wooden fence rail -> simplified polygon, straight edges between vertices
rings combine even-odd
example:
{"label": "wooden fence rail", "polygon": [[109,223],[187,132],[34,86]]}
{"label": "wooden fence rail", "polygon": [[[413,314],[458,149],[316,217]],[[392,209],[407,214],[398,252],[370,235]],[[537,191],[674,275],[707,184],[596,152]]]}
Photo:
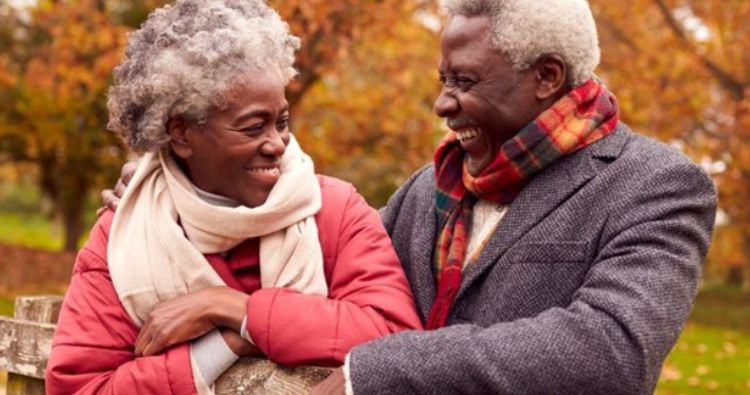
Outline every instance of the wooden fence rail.
{"label": "wooden fence rail", "polygon": [[[27,394],[31,395],[44,394],[44,373],[51,346],[52,337],[62,301],[61,296],[49,295],[41,296],[24,296],[16,298],[14,318],[0,316],[0,370],[8,371],[7,395]],[[251,358],[243,358],[235,364],[217,380],[215,388],[217,395],[251,394],[307,394],[311,387],[328,376],[330,370],[325,368],[311,367],[283,368],[267,360]]]}

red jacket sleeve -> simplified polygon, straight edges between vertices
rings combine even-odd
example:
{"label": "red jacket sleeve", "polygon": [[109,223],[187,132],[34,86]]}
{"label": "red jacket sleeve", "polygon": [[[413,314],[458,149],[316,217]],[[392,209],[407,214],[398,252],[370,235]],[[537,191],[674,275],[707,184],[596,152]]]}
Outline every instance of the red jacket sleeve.
{"label": "red jacket sleeve", "polygon": [[350,184],[324,177],[321,181],[323,193],[323,207],[316,217],[324,256],[326,276],[329,288],[328,298],[312,295],[304,295],[290,289],[268,288],[254,292],[247,300],[247,329],[252,339],[271,360],[284,365],[340,365],[351,348],[370,340],[406,329],[422,329],[406,278],[378,213],[368,205]]}
{"label": "red jacket sleeve", "polygon": [[157,356],[135,358],[133,351],[138,331],[120,303],[112,284],[105,259],[107,236],[112,214],[107,212],[96,224],[86,245],[78,254],[72,280],[66,293],[54,337],[46,374],[46,389],[49,394],[196,394],[187,344],[176,346]]}

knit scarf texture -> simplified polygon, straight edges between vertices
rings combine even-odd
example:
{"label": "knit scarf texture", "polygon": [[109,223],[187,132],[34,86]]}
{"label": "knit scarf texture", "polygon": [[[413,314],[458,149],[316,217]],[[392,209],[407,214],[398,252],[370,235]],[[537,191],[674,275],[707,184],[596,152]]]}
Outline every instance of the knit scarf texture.
{"label": "knit scarf texture", "polygon": [[321,208],[321,192],[311,158],[304,153],[292,136],[280,163],[281,175],[265,202],[257,207],[224,207],[210,204],[199,197],[194,186],[167,151],[145,154],[119,204],[111,226],[107,255],[112,282],[119,298],[129,316],[139,328],[143,325],[148,314],[156,303],[208,287],[226,285],[203,255],[228,251],[247,239],[259,237],[261,287],[288,287],[303,293],[327,296],[328,291],[324,275],[322,253],[314,216]]}
{"label": "knit scarf texture", "polygon": [[530,177],[562,157],[585,147],[610,134],[618,123],[618,109],[615,97],[598,81],[591,79],[571,91],[542,113],[501,146],[495,158],[475,178],[469,173],[464,160],[465,154],[454,132],[450,130],[437,149],[434,158],[436,177],[436,208],[439,224],[444,224],[437,238],[435,258],[437,288],[436,297],[428,315],[426,329],[435,329],[445,326],[453,300],[460,287],[463,264],[466,253],[473,204],[478,198],[507,205],[513,201]]}

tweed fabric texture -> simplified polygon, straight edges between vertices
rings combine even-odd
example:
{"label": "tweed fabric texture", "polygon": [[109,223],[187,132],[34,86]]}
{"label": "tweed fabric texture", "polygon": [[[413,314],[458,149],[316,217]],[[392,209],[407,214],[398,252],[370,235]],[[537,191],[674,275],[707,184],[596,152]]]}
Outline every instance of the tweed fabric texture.
{"label": "tweed fabric texture", "polygon": [[501,146],[497,156],[476,178],[469,173],[464,160],[465,152],[461,147],[454,131],[449,132],[437,150],[434,159],[436,174],[436,206],[439,223],[443,224],[437,241],[435,254],[437,293],[427,320],[426,329],[435,329],[444,326],[451,306],[459,287],[467,248],[472,208],[476,198],[510,204],[525,181],[534,174],[566,154],[574,152],[608,135],[613,131],[618,119],[618,110],[615,97],[598,81],[591,79],[568,93],[526,126],[517,134]]}
{"label": "tweed fabric texture", "polygon": [[[717,198],[710,177],[675,149],[636,134],[620,123],[613,133],[599,141],[560,160],[535,175],[517,196],[476,262],[467,268],[445,328],[427,332],[413,331],[389,336],[352,349],[349,371],[355,394],[446,394],[471,393],[526,394],[550,393],[573,394],[647,394],[653,392],[663,361],[679,335],[690,310],[712,232]],[[420,315],[424,321],[436,293],[432,271],[433,247],[439,230],[434,200],[435,182],[432,165],[417,172],[391,199],[381,214],[411,285]]]}

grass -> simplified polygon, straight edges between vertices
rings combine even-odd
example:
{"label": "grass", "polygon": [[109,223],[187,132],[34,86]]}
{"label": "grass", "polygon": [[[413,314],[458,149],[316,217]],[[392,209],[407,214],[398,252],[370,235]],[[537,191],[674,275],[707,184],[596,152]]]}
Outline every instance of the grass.
{"label": "grass", "polygon": [[54,251],[59,250],[62,245],[62,236],[61,229],[50,221],[49,216],[43,213],[42,199],[38,188],[29,182],[11,182],[0,180],[0,241],[9,244]]}
{"label": "grass", "polygon": [[[59,251],[63,244],[63,228],[55,222],[50,220],[50,215],[46,214],[43,208],[43,200],[40,195],[38,188],[28,183],[12,183],[0,181],[0,242],[8,244],[40,249],[50,251]],[[87,239],[89,227],[93,224],[96,218],[95,213],[96,209],[100,203],[98,196],[90,195],[86,198],[86,205],[84,223],[84,233],[79,240],[79,247]]]}
{"label": "grass", "polygon": [[8,298],[0,297],[0,315],[5,316],[13,316],[14,306],[14,299],[12,298]]}
{"label": "grass", "polygon": [[700,394],[710,393],[717,394],[743,394],[750,393],[750,334],[738,331],[730,330],[691,323],[687,325],[679,341],[665,363],[656,392],[657,395]]}
{"label": "grass", "polygon": [[739,289],[726,287],[701,290],[688,323],[678,342],[665,362],[655,395],[730,394],[750,394],[750,296],[742,293]]}
{"label": "grass", "polygon": [[59,251],[62,246],[62,238],[60,230],[51,224],[49,220],[44,216],[40,214],[31,214],[0,211],[0,241],[7,244],[16,245],[52,251]]}

